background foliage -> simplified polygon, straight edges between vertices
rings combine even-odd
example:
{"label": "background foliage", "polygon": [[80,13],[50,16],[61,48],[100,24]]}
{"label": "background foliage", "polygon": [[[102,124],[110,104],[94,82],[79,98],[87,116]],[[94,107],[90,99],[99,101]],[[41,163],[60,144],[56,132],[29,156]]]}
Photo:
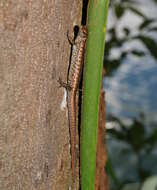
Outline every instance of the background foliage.
{"label": "background foliage", "polygon": [[[153,121],[147,123],[147,116],[144,110],[140,110],[136,115],[129,116],[129,122],[126,122],[127,117],[123,118],[119,115],[113,114],[112,109],[107,109],[107,131],[108,135],[107,136],[108,156],[107,171],[110,177],[111,190],[117,190],[142,189],[142,190],[146,189],[154,190],[157,186],[157,167],[155,166],[157,153],[156,147],[157,143],[157,123]],[[145,14],[148,12],[142,10],[140,6],[144,5],[145,1],[129,0],[110,0],[110,12],[108,22],[107,41],[105,51],[104,65],[106,72],[105,80],[113,77],[118,72],[120,67],[127,62],[127,57],[133,57],[142,60],[149,56],[148,64],[151,59],[152,60],[157,63],[157,19],[155,15]],[[133,17],[140,21],[136,24],[134,26],[124,23],[123,20],[126,15]],[[132,46],[129,44],[140,42],[142,48],[139,48],[141,46]],[[152,0],[151,2],[157,10],[157,0]],[[121,92],[121,96],[123,97],[123,92]],[[110,88],[111,87],[107,87],[106,91]],[[134,64],[130,62],[126,64]],[[145,80],[147,80],[147,76],[145,76]],[[127,109],[129,113],[129,105]],[[116,51],[117,56],[114,56]]]}

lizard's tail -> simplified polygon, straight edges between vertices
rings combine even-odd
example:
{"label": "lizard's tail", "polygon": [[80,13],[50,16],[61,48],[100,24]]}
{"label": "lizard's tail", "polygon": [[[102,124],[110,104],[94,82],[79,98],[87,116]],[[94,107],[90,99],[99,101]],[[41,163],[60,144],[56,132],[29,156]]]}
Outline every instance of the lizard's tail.
{"label": "lizard's tail", "polygon": [[71,94],[71,97],[69,97],[68,104],[69,119],[70,129],[70,134],[71,150],[71,160],[72,176],[73,182],[75,182],[76,174],[76,130],[77,126],[76,121],[76,110],[75,99]]}

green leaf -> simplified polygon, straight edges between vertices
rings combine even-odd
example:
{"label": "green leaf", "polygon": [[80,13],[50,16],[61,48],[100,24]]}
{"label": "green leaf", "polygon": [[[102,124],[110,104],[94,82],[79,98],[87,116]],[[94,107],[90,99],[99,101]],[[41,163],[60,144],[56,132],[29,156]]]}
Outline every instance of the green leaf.
{"label": "green leaf", "polygon": [[126,36],[127,36],[131,33],[130,32],[129,28],[125,27],[124,26],[123,30]]}
{"label": "green leaf", "polygon": [[115,4],[115,14],[118,19],[120,19],[123,15],[125,11],[124,7],[120,4]]}
{"label": "green leaf", "polygon": [[136,50],[132,50],[130,53],[139,57],[146,55],[145,54],[145,52],[144,51]]}
{"label": "green leaf", "polygon": [[136,14],[141,17],[145,19],[147,19],[147,17],[140,11],[134,7],[132,6],[130,6],[126,7]]}
{"label": "green leaf", "polygon": [[154,58],[157,59],[157,44],[155,40],[147,36],[141,35],[134,37],[134,39],[139,39],[145,46],[149,51]]}
{"label": "green leaf", "polygon": [[119,67],[121,63],[121,59],[115,59],[111,60],[107,59],[105,60],[104,58],[104,67],[106,71],[108,76],[111,76],[114,71]]}
{"label": "green leaf", "polygon": [[142,30],[149,26],[154,20],[155,19],[147,19],[143,21],[139,27],[140,30]]}
{"label": "green leaf", "polygon": [[118,189],[119,189],[120,185],[120,183],[117,177],[115,172],[110,158],[109,159],[109,155],[108,157],[106,165],[106,168],[107,172],[111,177]]}
{"label": "green leaf", "polygon": [[149,138],[147,138],[146,142],[152,146],[154,146],[154,145],[157,141],[156,142],[157,138],[157,129],[155,130],[154,130],[152,134],[151,134]]}
{"label": "green leaf", "polygon": [[132,145],[132,146],[135,151],[139,151],[143,146],[145,139],[145,131],[144,126],[142,122],[137,120],[138,119],[134,119],[134,121],[132,125],[131,124],[131,128],[129,128],[128,133],[128,143]]}
{"label": "green leaf", "polygon": [[154,26],[154,27],[149,28],[148,31],[151,32],[157,32],[157,27]]}
{"label": "green leaf", "polygon": [[155,3],[157,3],[157,0],[154,0]]}

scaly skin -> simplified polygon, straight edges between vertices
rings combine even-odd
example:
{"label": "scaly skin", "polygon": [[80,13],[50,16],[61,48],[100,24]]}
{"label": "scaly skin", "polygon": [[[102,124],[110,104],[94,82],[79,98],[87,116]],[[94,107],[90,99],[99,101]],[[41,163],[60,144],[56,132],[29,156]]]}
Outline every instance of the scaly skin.
{"label": "scaly skin", "polygon": [[70,133],[71,153],[71,162],[72,172],[73,182],[75,182],[75,178],[76,158],[76,131],[77,127],[76,118],[77,111],[76,110],[77,106],[76,105],[76,95],[82,70],[84,57],[85,45],[87,37],[87,29],[85,26],[81,26],[79,32],[75,41],[73,42],[72,43],[69,38],[69,42],[72,44],[73,44],[71,61],[70,63],[67,80],[67,84],[61,81],[61,79],[60,78],[58,82],[61,83],[59,84],[67,89],[67,97],[68,113],[69,123]]}
{"label": "scaly skin", "polygon": [[73,44],[73,49],[72,54],[70,67],[68,75],[68,82],[67,80],[68,85],[70,88],[70,90],[68,90],[67,103],[68,101],[68,110],[69,124],[70,130],[71,150],[71,163],[72,171],[73,181],[75,181],[75,177],[76,159],[76,131],[77,127],[76,118],[77,111],[76,110],[76,95],[78,87],[82,69],[83,65],[84,53],[85,49],[85,45],[87,37],[87,29],[85,26],[81,26],[77,37],[74,43]]}

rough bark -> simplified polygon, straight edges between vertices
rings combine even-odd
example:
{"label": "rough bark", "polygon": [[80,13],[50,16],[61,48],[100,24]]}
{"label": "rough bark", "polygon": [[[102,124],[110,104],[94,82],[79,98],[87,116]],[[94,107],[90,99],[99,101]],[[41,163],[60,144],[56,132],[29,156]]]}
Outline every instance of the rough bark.
{"label": "rough bark", "polygon": [[71,185],[71,160],[69,142],[69,136],[68,121],[65,108],[62,103],[64,95],[64,90],[58,87],[57,81],[60,76],[65,81],[67,72],[70,53],[70,45],[67,39],[67,29],[72,33],[74,25],[80,25],[81,17],[82,5],[80,0],[36,0],[0,0],[0,189],[9,190],[55,190],[68,189]]}
{"label": "rough bark", "polygon": [[[106,133],[105,125],[106,121],[105,112],[105,106],[104,102],[105,98],[105,94],[102,88],[101,90],[99,102],[99,115],[98,132],[97,149],[96,169],[95,186],[95,190],[109,190],[109,186],[108,177],[105,171],[105,168],[107,159],[107,155],[105,139]],[[103,73],[103,77],[105,73],[105,71],[104,70]]]}

